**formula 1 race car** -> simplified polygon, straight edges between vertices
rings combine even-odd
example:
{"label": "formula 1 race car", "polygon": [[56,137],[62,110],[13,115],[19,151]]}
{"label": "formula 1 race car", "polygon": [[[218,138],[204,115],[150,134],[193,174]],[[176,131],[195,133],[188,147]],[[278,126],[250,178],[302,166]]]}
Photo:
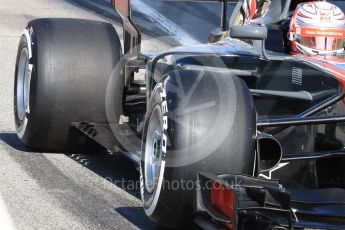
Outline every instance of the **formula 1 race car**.
{"label": "formula 1 race car", "polygon": [[[113,26],[107,23],[75,19],[39,19],[29,22],[20,40],[16,66],[14,104],[16,131],[23,144],[31,149],[52,152],[89,152],[100,146],[114,152],[121,152],[136,163],[140,172],[141,196],[145,213],[157,225],[169,228],[177,228],[192,221],[205,228],[252,229],[345,229],[345,223],[345,125],[344,107],[345,99],[345,16],[338,6],[325,2],[284,0],[264,0],[214,1],[222,3],[221,26],[218,33],[210,33],[208,44],[177,48],[154,55],[141,52],[141,33],[131,21],[130,0],[113,0],[112,5],[121,17],[123,24],[123,47]],[[145,70],[145,79],[138,78],[138,72]],[[230,23],[226,15],[232,9]]]}

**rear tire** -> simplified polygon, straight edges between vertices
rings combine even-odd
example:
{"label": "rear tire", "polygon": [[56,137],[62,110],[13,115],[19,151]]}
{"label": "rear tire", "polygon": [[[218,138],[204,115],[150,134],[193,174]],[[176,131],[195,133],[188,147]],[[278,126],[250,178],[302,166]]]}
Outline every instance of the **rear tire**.
{"label": "rear tire", "polygon": [[151,96],[146,117],[143,139],[142,156],[140,172],[141,194],[145,211],[148,217],[158,225],[168,228],[179,228],[191,221],[196,208],[195,198],[196,178],[198,172],[207,172],[217,174],[227,173],[232,175],[237,174],[252,175],[254,164],[254,138],[256,130],[255,115],[252,98],[248,88],[242,80],[224,73],[218,73],[183,70],[168,73],[162,81],[156,85]]}
{"label": "rear tire", "polygon": [[[96,144],[86,137],[82,136],[78,131],[71,127],[71,122],[84,121],[99,123],[108,123],[105,102],[107,86],[111,74],[121,77],[120,73],[113,73],[120,70],[114,67],[119,63],[122,57],[120,40],[113,26],[107,23],[75,19],[39,19],[29,22],[20,40],[16,64],[14,94],[14,109],[16,130],[19,138],[26,147],[48,152],[87,151]],[[122,92],[116,92],[113,96],[114,100],[121,100]],[[120,110],[116,110],[114,121],[120,117]]]}

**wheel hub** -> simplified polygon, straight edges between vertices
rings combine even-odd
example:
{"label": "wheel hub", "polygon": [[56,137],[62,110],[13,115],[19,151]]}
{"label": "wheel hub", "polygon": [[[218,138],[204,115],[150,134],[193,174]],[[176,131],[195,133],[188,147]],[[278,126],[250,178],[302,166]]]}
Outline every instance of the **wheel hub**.
{"label": "wheel hub", "polygon": [[30,80],[31,74],[29,62],[29,53],[27,48],[23,48],[23,49],[20,56],[18,67],[17,78],[16,99],[16,107],[17,115],[20,120],[23,120],[27,112],[29,112],[29,104],[30,84]]}
{"label": "wheel hub", "polygon": [[152,113],[150,118],[146,136],[145,155],[144,159],[145,175],[145,182],[146,180],[145,186],[146,190],[150,193],[154,192],[157,184],[159,175],[162,158],[162,143],[163,131],[162,124],[163,121],[161,108],[157,105],[154,109]]}

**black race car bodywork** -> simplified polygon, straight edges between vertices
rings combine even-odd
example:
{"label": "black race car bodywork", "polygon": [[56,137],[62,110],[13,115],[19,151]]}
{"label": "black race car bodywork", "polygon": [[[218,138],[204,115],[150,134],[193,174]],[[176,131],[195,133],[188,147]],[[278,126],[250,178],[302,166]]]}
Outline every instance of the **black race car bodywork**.
{"label": "black race car bodywork", "polygon": [[[185,48],[179,48],[171,52],[160,56],[149,61],[148,66],[153,74],[147,76],[153,79],[153,83],[147,85],[148,89],[159,82],[164,74],[177,66],[182,69],[209,69],[213,71],[228,71],[245,81],[250,89],[255,102],[255,108],[257,112],[257,132],[272,135],[278,142],[280,146],[275,150],[274,143],[262,144],[265,149],[261,150],[261,155],[276,150],[270,156],[260,156],[260,147],[256,148],[259,156],[256,160],[257,164],[251,179],[233,175],[223,175],[216,178],[209,175],[200,174],[200,183],[206,183],[199,189],[200,214],[197,218],[197,223],[206,228],[212,227],[205,222],[205,212],[214,222],[223,223],[223,227],[234,229],[271,229],[298,228],[341,229],[345,228],[345,215],[344,132],[343,124],[345,120],[344,113],[344,99],[343,86],[345,82],[344,61],[343,57],[333,57],[329,58],[319,57],[282,55],[267,51],[265,59],[248,44],[242,41],[226,38],[214,44],[203,45]],[[235,214],[231,216],[217,203],[211,199],[212,188],[206,186],[207,182],[219,183],[236,194],[234,203],[229,203],[232,207]],[[260,161],[265,162],[265,157],[274,162],[269,169],[260,170]],[[175,57],[174,62],[162,63],[162,58],[170,55]],[[220,197],[229,195],[222,187],[218,195]],[[225,207],[228,199],[224,198],[220,201]],[[226,64],[220,68],[216,63],[220,62]],[[217,195],[217,185],[213,192]],[[234,186],[234,179],[239,183]],[[218,229],[219,225],[213,226]]]}
{"label": "black race car bodywork", "polygon": [[[114,29],[110,24],[64,19],[41,19],[30,22],[21,39],[17,61],[15,103],[16,125],[18,136],[26,146],[51,151],[74,151],[85,140],[73,139],[69,124],[107,149],[116,152],[120,151],[134,161],[140,170],[141,194],[146,214],[157,224],[170,228],[180,227],[188,220],[195,218],[195,222],[204,227],[223,227],[233,229],[283,229],[294,228],[345,229],[345,127],[344,105],[345,101],[345,55],[323,56],[290,55],[286,37],[290,16],[299,1],[289,0],[262,1],[252,20],[248,20],[248,0],[223,1],[220,31],[211,33],[209,44],[181,47],[154,55],[140,53],[141,33],[131,21],[129,0],[112,0],[113,5],[122,18],[124,33],[124,45],[123,49]],[[181,179],[198,183],[194,189],[170,189],[163,182],[172,183]],[[232,4],[233,10],[229,25],[226,19],[228,4]],[[145,79],[135,79],[138,70],[145,70]],[[102,39],[94,40],[101,33]],[[28,90],[22,90],[29,84]],[[69,62],[65,61],[67,54]]]}
{"label": "black race car bodywork", "polygon": [[[266,12],[258,15],[254,21],[245,25],[236,25],[236,19],[242,13],[244,1],[238,1],[230,21],[230,36],[213,43],[188,47],[181,47],[165,53],[145,58],[147,98],[149,98],[156,85],[160,83],[166,74],[176,69],[183,70],[200,70],[216,72],[226,71],[240,78],[247,84],[254,99],[257,116],[256,155],[252,176],[226,175],[214,176],[205,172],[200,172],[199,177],[200,186],[197,192],[197,203],[199,214],[195,221],[203,227],[224,227],[232,229],[274,229],[297,228],[340,229],[345,228],[345,180],[344,167],[345,162],[343,121],[345,121],[344,113],[345,61],[344,56],[340,55],[331,57],[292,55],[287,54],[285,35],[291,12],[299,1],[288,1],[272,1]],[[225,28],[224,21],[226,11],[223,7],[222,28]],[[260,38],[262,29],[267,29],[267,34]],[[273,140],[265,139],[259,139],[264,135],[269,135]],[[247,31],[243,33],[239,27],[243,27]],[[222,5],[226,7],[226,1]]]}

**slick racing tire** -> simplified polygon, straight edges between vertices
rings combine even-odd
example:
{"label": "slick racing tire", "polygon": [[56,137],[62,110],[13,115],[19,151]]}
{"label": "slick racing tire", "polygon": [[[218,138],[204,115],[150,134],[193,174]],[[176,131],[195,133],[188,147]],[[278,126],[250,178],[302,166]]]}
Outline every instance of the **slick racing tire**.
{"label": "slick racing tire", "polygon": [[141,193],[144,209],[148,217],[157,224],[166,228],[179,228],[190,222],[196,209],[195,195],[197,172],[207,172],[217,174],[227,173],[232,175],[237,174],[252,175],[255,161],[254,146],[254,139],[256,131],[256,122],[255,111],[251,95],[244,81],[227,73],[216,73],[187,70],[169,72],[153,89],[148,106],[144,127],[141,164],[140,169]]}
{"label": "slick racing tire", "polygon": [[[107,123],[105,100],[108,81],[113,72],[115,66],[121,60],[122,52],[119,37],[111,24],[93,21],[74,19],[39,19],[29,22],[20,39],[16,63],[14,93],[14,106],[15,124],[18,137],[25,146],[32,149],[51,152],[84,151],[96,146],[93,142],[71,127],[71,122],[86,121],[97,123]],[[118,91],[117,95],[113,95],[114,100],[121,100],[122,93]]]}

